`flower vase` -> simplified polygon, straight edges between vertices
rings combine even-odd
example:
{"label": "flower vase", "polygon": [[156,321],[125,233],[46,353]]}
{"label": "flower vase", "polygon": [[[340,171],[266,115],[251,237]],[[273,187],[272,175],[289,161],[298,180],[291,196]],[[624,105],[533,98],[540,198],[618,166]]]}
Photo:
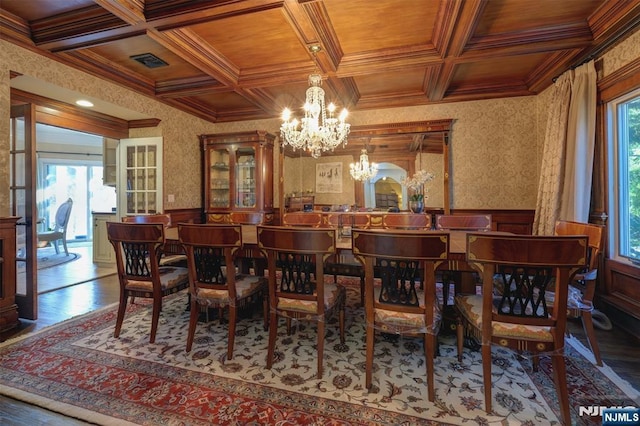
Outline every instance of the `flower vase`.
{"label": "flower vase", "polygon": [[424,204],[423,200],[410,200],[409,203],[409,209],[414,213],[422,213],[424,209]]}

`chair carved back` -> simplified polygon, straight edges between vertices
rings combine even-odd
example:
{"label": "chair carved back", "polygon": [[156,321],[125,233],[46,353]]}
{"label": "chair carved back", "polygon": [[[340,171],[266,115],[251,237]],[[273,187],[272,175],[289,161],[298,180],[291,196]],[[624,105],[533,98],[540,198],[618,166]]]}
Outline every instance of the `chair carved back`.
{"label": "chair carved back", "polygon": [[157,281],[152,278],[157,275],[157,270],[164,240],[164,226],[159,223],[152,224],[107,222],[108,237],[115,250],[118,274],[126,280]]}
{"label": "chair carved back", "polygon": [[[489,235],[481,233],[472,233],[467,235],[467,261],[483,273],[483,336],[490,336],[492,321],[529,325],[555,327],[561,340],[566,328],[567,302],[569,280],[578,269],[584,267],[587,261],[587,237],[504,235]],[[547,306],[545,299],[545,291],[555,290],[554,306]],[[504,282],[504,287],[497,292],[503,294],[494,301],[494,282]],[[496,271],[503,280],[493,280]],[[496,310],[492,310],[492,304],[496,306]],[[554,288],[549,288],[552,282]]]}
{"label": "chair carved back", "polygon": [[454,230],[481,231],[488,231],[492,230],[492,216],[489,214],[467,215],[457,215],[437,214],[436,219],[435,228],[439,230],[443,229]]}
{"label": "chair carved back", "polygon": [[188,259],[187,263],[189,268],[191,292],[195,295],[202,289],[226,290],[229,294],[229,300],[233,301],[236,297],[235,290],[235,273],[234,254],[242,245],[242,236],[241,225],[230,225],[178,224],[178,232],[180,243],[184,246]]}
{"label": "chair carved back", "polygon": [[334,212],[326,215],[326,225],[334,227],[345,227],[365,229],[371,227],[371,215],[367,213]]}
{"label": "chair carved back", "polygon": [[172,226],[172,223],[170,214],[153,214],[151,215],[146,215],[126,216],[122,217],[122,222],[129,223],[163,224],[166,229]]}
{"label": "chair carved back", "polygon": [[322,213],[318,212],[289,212],[284,214],[282,219],[283,225],[288,226],[309,227],[316,228],[322,226],[323,218]]}
{"label": "chair carved back", "polygon": [[591,271],[598,269],[599,258],[604,246],[604,226],[595,224],[575,222],[571,221],[557,221],[555,225],[555,235],[586,235],[588,238],[589,251],[588,249],[588,263],[587,267]]}
{"label": "chair carved back", "polygon": [[59,206],[56,212],[55,219],[55,231],[62,232],[66,234],[66,229],[69,221],[72,208],[73,202],[71,198],[67,200]]}
{"label": "chair carved back", "polygon": [[383,227],[387,229],[407,229],[426,230],[431,229],[432,225],[431,214],[403,213],[395,213],[391,214],[383,214]]}
{"label": "chair carved back", "polygon": [[[431,298],[435,296],[435,267],[448,258],[449,244],[447,233],[423,232],[400,230],[390,231],[368,230],[354,230],[352,235],[354,256],[364,260],[365,270],[365,309],[367,313],[367,321],[373,321],[373,309],[384,309],[415,313],[423,313],[431,317],[429,324],[433,323],[433,313],[427,306],[426,300],[418,300],[419,289],[424,284],[424,298]],[[374,276],[381,279],[381,287],[378,297],[374,297],[374,289],[373,282]]]}
{"label": "chair carved back", "polygon": [[[276,268],[280,268],[281,276],[275,288],[270,288],[270,300],[273,306],[277,306],[277,298],[281,297],[305,300],[324,300],[324,284],[323,261],[328,257],[334,254],[336,250],[335,239],[335,230],[326,228],[310,229],[304,229],[292,227],[258,226],[258,248],[266,253],[269,273],[275,275]],[[317,303],[318,313],[323,313],[324,303]]]}
{"label": "chair carved back", "polygon": [[229,222],[232,224],[239,224],[256,225],[261,224],[265,222],[265,214],[261,212],[234,212],[229,213]]}

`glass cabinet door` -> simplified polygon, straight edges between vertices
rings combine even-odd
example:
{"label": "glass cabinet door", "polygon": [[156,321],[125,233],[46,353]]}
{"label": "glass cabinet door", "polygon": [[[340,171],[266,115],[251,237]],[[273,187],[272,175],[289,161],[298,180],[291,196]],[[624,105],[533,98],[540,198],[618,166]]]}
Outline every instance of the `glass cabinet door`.
{"label": "glass cabinet door", "polygon": [[256,160],[255,149],[252,147],[243,147],[236,150],[235,173],[235,208],[254,208],[256,204]]}
{"label": "glass cabinet door", "polygon": [[230,208],[230,168],[229,164],[230,156],[228,149],[223,148],[221,149],[211,149],[208,151],[210,168],[209,179],[209,186],[210,190],[209,203],[210,208]]}

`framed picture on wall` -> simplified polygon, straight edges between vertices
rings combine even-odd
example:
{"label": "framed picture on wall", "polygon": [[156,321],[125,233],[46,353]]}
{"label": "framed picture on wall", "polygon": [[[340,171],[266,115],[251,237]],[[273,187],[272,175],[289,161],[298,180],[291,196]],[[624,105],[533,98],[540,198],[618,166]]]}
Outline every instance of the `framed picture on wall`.
{"label": "framed picture on wall", "polygon": [[316,164],[316,193],[342,193],[342,162],[333,162],[331,163],[322,163]]}

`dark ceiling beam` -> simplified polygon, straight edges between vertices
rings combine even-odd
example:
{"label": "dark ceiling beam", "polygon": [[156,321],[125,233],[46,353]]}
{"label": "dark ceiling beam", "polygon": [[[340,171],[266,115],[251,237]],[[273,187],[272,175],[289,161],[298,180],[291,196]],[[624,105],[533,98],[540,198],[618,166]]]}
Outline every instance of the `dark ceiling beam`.
{"label": "dark ceiling beam", "polygon": [[487,5],[487,1],[477,0],[471,0],[463,3],[461,7],[457,10],[458,14],[455,18],[455,28],[449,44],[446,50],[442,52],[444,57],[458,57],[462,55],[473,35]]}
{"label": "dark ceiling beam", "polygon": [[144,23],[146,20],[144,13],[145,4],[144,0],[94,0],[95,3],[119,18],[120,19],[130,25],[135,25]]}
{"label": "dark ceiling beam", "polygon": [[156,95],[163,98],[176,98],[229,92],[229,88],[210,76],[205,75],[181,79],[157,81],[156,86]]}
{"label": "dark ceiling beam", "polygon": [[617,39],[621,34],[626,32],[639,25],[640,25],[640,2],[636,1],[629,1],[609,0],[599,8],[589,19],[589,26],[592,32],[595,42],[602,42],[602,40]]}
{"label": "dark ceiling beam", "polygon": [[342,78],[347,77],[354,77],[360,75],[366,75],[397,70],[405,70],[408,68],[423,67],[440,62],[441,58],[439,53],[432,45],[426,46],[414,46],[406,48],[401,48],[371,51],[362,54],[344,55],[337,72],[337,76]]}

